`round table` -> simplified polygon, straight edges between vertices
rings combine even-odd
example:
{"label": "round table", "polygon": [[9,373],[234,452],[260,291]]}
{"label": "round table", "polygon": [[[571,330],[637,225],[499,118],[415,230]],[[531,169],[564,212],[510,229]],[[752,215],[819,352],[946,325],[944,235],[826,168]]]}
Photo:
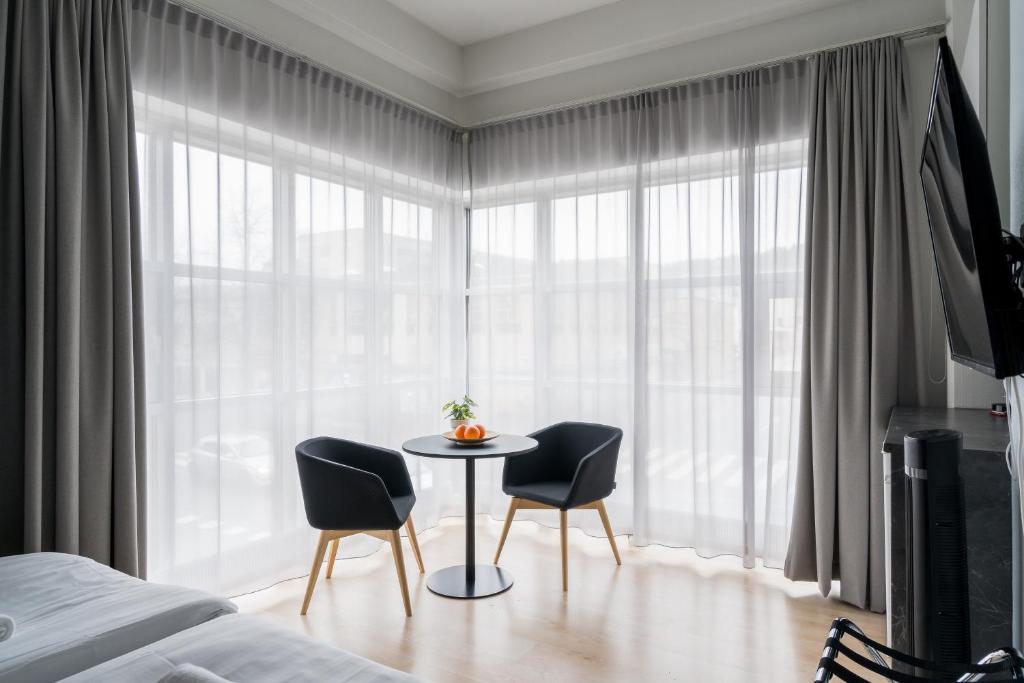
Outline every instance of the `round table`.
{"label": "round table", "polygon": [[501,593],[511,587],[513,580],[511,574],[495,565],[476,565],[475,560],[475,461],[479,459],[517,456],[534,451],[539,447],[537,441],[528,437],[502,434],[492,440],[479,445],[460,445],[439,435],[418,437],[405,442],[402,448],[408,453],[424,457],[465,460],[466,498],[465,564],[448,567],[434,572],[428,579],[427,586],[432,592],[447,597],[464,599],[481,598]]}

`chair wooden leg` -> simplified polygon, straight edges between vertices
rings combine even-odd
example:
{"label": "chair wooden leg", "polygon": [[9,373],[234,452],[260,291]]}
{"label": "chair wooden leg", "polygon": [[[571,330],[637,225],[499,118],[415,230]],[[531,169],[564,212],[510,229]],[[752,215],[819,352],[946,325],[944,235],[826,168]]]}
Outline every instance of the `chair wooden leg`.
{"label": "chair wooden leg", "polygon": [[512,497],[508,510],[499,542],[493,562],[493,564],[497,565],[514,517],[518,507],[518,498]]}
{"label": "chair wooden leg", "polygon": [[408,518],[405,526],[418,568],[420,574],[424,574],[425,572],[421,554],[415,529],[411,515]]}
{"label": "chair wooden leg", "polygon": [[603,501],[597,501],[597,509],[599,513],[614,556],[617,564],[621,565],[621,559],[617,547],[605,506]]}
{"label": "chair wooden leg", "polygon": [[300,613],[300,615],[306,615],[315,586],[329,541],[326,532],[321,531],[314,559],[309,577],[305,594]]}
{"label": "chair wooden leg", "polygon": [[562,573],[562,581],[563,593],[568,590],[567,550],[567,510],[559,510],[560,518],[561,561]]}
{"label": "chair wooden leg", "polygon": [[326,570],[325,579],[330,579],[332,576],[336,558],[339,549],[340,539],[336,539],[331,542],[327,571]]}
{"label": "chair wooden leg", "polygon": [[391,534],[390,542],[391,544],[399,582],[407,618],[412,616],[411,604],[409,595],[400,535],[398,530],[393,530]]}

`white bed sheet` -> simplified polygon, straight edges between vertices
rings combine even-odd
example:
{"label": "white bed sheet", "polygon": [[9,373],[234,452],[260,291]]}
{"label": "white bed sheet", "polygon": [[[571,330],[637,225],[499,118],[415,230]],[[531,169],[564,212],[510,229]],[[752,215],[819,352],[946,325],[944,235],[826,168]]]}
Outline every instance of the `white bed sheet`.
{"label": "white bed sheet", "polygon": [[251,683],[307,682],[372,683],[413,683],[419,679],[273,624],[260,616],[235,614],[196,626],[69,678],[65,683],[92,681],[108,683],[136,683],[155,682],[181,664],[190,664],[201,667],[229,681]]}
{"label": "white bed sheet", "polygon": [[16,628],[13,638],[0,643],[0,681],[53,681],[68,676],[224,614],[236,612],[238,608],[231,602],[196,590],[145,582],[81,557],[59,553],[34,553],[0,558],[0,612],[14,617]]}

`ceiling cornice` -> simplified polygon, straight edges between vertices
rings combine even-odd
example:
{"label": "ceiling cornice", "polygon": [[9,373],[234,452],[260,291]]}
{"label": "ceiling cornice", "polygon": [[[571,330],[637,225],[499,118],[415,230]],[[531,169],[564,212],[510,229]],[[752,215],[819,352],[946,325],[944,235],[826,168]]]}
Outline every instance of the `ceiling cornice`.
{"label": "ceiling cornice", "polygon": [[[351,2],[335,2],[329,5],[321,0],[269,0],[274,4],[322,28],[419,78],[452,94],[457,94],[462,87],[464,70],[463,49],[387,2],[364,3],[360,14],[363,24],[357,23],[344,10],[353,6]],[[405,41],[394,41],[395,28],[402,28],[410,39]],[[431,55],[422,47],[429,44]]]}
{"label": "ceiling cornice", "polygon": [[[856,0],[780,0],[757,2],[720,0],[718,6],[730,3],[729,16],[714,18],[715,9],[705,9],[702,17],[686,9],[692,5],[674,0],[637,0],[606,5],[462,47],[443,36],[390,3],[380,0],[269,0],[276,5],[324,29],[456,97],[462,98],[588,67],[604,64],[825,7]],[[653,16],[664,15],[664,21],[646,23],[628,20],[636,12]],[[665,25],[674,27],[669,30],[660,30]]]}
{"label": "ceiling cornice", "polygon": [[[698,24],[686,25],[654,35],[639,36],[623,42],[585,51],[559,59],[519,69],[509,68],[495,75],[477,75],[470,64],[464,64],[465,80],[453,94],[459,97],[465,97],[557,75],[588,67],[596,66],[747,28],[826,6],[840,4],[848,0],[825,0],[812,3],[807,0],[792,0],[786,3],[767,7],[757,3],[749,3],[741,15]],[[466,58],[472,61],[479,49],[488,50],[488,44],[505,39],[514,40],[529,31],[543,30],[547,27],[534,27],[507,36],[503,36],[466,48]],[[579,15],[557,20],[566,24],[563,28],[568,29]],[[593,12],[611,12],[619,8],[613,7],[596,8]]]}

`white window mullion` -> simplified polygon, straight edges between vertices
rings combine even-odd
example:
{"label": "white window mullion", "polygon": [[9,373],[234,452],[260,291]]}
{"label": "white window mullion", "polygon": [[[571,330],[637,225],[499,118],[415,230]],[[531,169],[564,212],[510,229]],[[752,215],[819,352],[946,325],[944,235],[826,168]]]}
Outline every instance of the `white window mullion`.
{"label": "white window mullion", "polygon": [[756,556],[756,543],[755,446],[756,399],[755,392],[755,360],[756,314],[755,301],[756,217],[755,205],[756,185],[755,153],[752,145],[741,149],[739,153],[738,205],[739,243],[740,253],[742,365],[741,375],[742,397],[742,456],[743,548],[742,560],[744,567],[753,568]]}
{"label": "white window mullion", "polygon": [[554,285],[553,225],[554,195],[543,190],[535,193],[533,208],[535,212],[535,250],[533,304],[535,329],[534,337],[534,424],[543,424],[551,412],[552,376],[551,343],[553,328]]}
{"label": "white window mullion", "polygon": [[[174,213],[174,158],[172,137],[163,132],[148,131],[149,150],[156,153],[154,161],[149,167],[157,174],[146,182],[153,217],[158,223],[158,233],[162,238],[161,249],[154,249],[159,265],[159,295],[164,299],[157,325],[161,339],[160,374],[163,393],[159,403],[163,418],[160,424],[163,430],[161,452],[174,454],[177,415],[175,409],[175,354],[177,329],[175,324]],[[176,472],[174,460],[170,458],[154,459],[151,454],[147,462],[160,472],[160,494],[157,498],[165,507],[156,517],[163,523],[159,531],[169,547],[168,558],[154,557],[154,564],[159,567],[175,555],[175,481]]]}
{"label": "white window mullion", "polygon": [[640,502],[649,500],[649,478],[647,465],[648,441],[648,377],[646,255],[646,219],[644,201],[645,186],[643,165],[638,162],[630,196],[632,201],[628,234],[627,282],[628,294],[632,303],[627,312],[627,321],[634,334],[627,352],[633,375],[632,399],[633,405],[631,430],[633,438],[632,450],[633,454],[632,473],[633,494],[632,507],[634,530],[640,543],[646,542],[648,528],[646,517],[647,506]]}
{"label": "white window mullion", "polygon": [[[272,163],[272,180],[274,189],[272,223],[273,267],[274,329],[271,388],[276,423],[273,438],[276,471],[281,472],[290,464],[293,444],[289,443],[296,432],[294,403],[295,393],[294,375],[296,343],[296,329],[293,303],[295,298],[293,259],[295,236],[294,184],[295,170],[292,165]],[[275,521],[282,530],[290,522],[287,511],[295,508],[295,489],[282,477],[278,482],[279,490],[275,498]]]}

